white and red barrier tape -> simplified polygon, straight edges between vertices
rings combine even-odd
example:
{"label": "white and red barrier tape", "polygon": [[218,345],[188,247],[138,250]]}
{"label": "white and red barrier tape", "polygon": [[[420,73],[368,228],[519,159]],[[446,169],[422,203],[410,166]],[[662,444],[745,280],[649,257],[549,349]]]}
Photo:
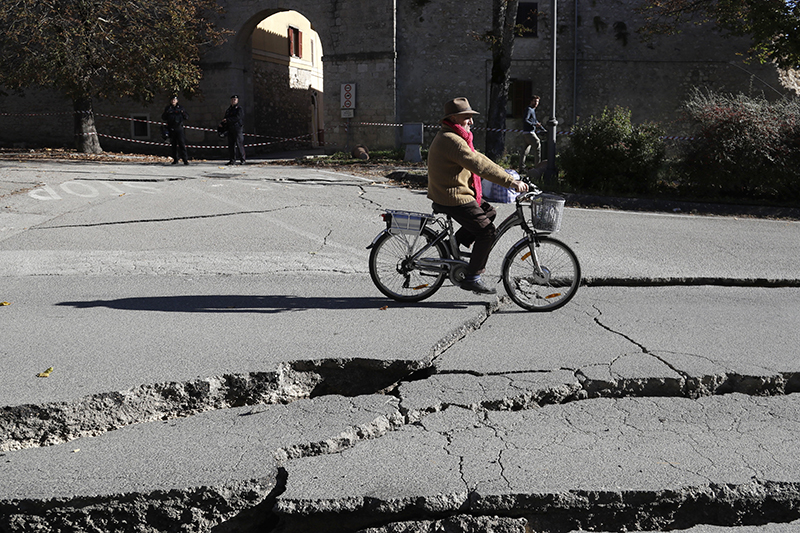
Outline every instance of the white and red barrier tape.
{"label": "white and red barrier tape", "polygon": [[[305,134],[290,138],[284,138],[246,133],[245,137],[255,137],[271,139],[276,139],[271,142],[248,144],[244,147],[266,146],[283,142],[310,139],[313,134]],[[349,122],[340,124],[347,130],[350,126],[403,127],[404,124],[368,122]],[[74,112],[50,113],[0,113],[0,116],[48,116],[65,115],[79,113],[90,113],[86,111],[76,111]],[[162,122],[99,113],[94,113],[96,116],[159,125],[166,125]],[[146,141],[103,134],[96,134],[103,137],[136,143],[163,146],[170,146],[170,143]],[[475,127],[474,131],[488,131],[512,133],[527,133],[521,129],[507,129]],[[661,140],[693,141],[695,137],[679,136],[661,136]],[[198,145],[186,145],[191,148],[227,148],[227,145],[212,145],[208,146]],[[212,132],[216,132],[216,129],[204,128],[192,126],[183,126],[187,129]],[[424,124],[423,127],[430,129],[439,128],[440,124]],[[571,135],[572,131],[559,131],[555,135]],[[89,133],[84,135],[93,135]]]}
{"label": "white and red barrier tape", "polygon": [[[99,133],[97,133],[98,136],[111,139],[141,144],[168,147],[172,144],[168,142],[156,142],[122,137]],[[310,133],[306,135],[284,140],[264,143],[245,144],[244,147],[266,146],[280,143],[285,141],[296,140],[306,137],[310,137]],[[226,149],[228,148],[227,144],[223,145],[196,145],[186,144],[187,148],[214,149]],[[85,135],[93,135],[91,134],[82,134]]]}
{"label": "white and red barrier tape", "polygon": [[0,113],[0,116],[23,116],[27,117],[36,116],[49,116],[68,115],[72,115],[76,112],[60,112],[58,113]]}
{"label": "white and red barrier tape", "polygon": [[[396,127],[402,127],[403,124],[382,123],[362,122],[354,123],[352,122],[343,124],[346,129],[349,126],[373,126]],[[472,131],[488,131],[512,133],[527,133],[527,130],[517,129],[506,129],[479,127],[472,127]],[[694,137],[674,136],[662,136],[661,139],[666,140],[694,140]],[[424,124],[422,128],[433,129],[438,129],[441,124]],[[572,135],[572,131],[557,131],[556,135]]]}

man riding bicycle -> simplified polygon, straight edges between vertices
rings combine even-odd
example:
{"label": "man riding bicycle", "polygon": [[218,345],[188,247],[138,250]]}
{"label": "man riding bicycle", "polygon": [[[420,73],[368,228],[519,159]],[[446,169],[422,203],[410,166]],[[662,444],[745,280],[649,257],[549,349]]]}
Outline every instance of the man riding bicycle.
{"label": "man riding bicycle", "polygon": [[472,131],[473,115],[480,114],[472,109],[466,97],[459,97],[445,103],[441,128],[430,146],[428,156],[428,196],[433,202],[434,212],[446,214],[462,226],[455,234],[457,244],[467,247],[474,246],[461,288],[481,294],[495,294],[496,290],[485,285],[480,277],[484,271],[496,232],[493,222],[497,214],[494,208],[482,197],[481,178],[524,193],[529,189],[526,183],[516,180],[501,167],[474,149]]}

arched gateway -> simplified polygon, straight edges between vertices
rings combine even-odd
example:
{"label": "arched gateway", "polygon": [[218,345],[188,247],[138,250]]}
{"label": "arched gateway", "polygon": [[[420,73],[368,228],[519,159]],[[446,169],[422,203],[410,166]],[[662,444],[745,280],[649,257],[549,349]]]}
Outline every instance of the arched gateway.
{"label": "arched gateway", "polygon": [[[253,63],[250,40],[253,31],[262,20],[278,12],[290,10],[297,11],[307,18],[323,43],[325,143],[327,151],[343,150],[354,142],[377,146],[394,146],[396,133],[393,128],[372,128],[359,130],[359,139],[352,139],[352,128],[347,126],[349,121],[392,124],[396,122],[396,22],[394,0],[341,0],[337,1],[297,0],[286,2],[275,0],[220,1],[226,12],[216,22],[235,33],[224,44],[211,50],[201,58],[203,77],[200,86],[208,106],[208,120],[213,121],[227,105],[231,94],[239,94],[248,118],[252,120],[255,101],[253,77]],[[347,85],[354,89],[343,104],[342,87]],[[246,132],[254,126],[246,121]]]}

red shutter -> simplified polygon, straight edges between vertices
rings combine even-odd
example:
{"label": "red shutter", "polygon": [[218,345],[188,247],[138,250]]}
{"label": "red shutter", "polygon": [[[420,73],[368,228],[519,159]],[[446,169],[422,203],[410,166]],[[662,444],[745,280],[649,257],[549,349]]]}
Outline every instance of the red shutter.
{"label": "red shutter", "polygon": [[302,36],[302,32],[298,28],[297,33],[298,42],[297,45],[298,57],[302,58],[303,57],[302,48],[302,41],[303,43]]}
{"label": "red shutter", "polygon": [[294,30],[291,26],[288,29],[288,54],[291,58],[294,52]]}

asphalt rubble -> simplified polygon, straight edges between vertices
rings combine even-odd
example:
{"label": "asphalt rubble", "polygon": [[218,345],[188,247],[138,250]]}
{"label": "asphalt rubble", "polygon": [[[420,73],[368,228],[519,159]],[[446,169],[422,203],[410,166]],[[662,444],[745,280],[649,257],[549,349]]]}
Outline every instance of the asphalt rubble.
{"label": "asphalt rubble", "polygon": [[[800,367],[781,363],[796,358],[796,344],[781,342],[784,323],[767,330],[757,342],[775,361],[723,361],[717,354],[653,348],[595,303],[616,288],[597,285],[598,295],[536,320],[545,343],[519,339],[495,346],[503,331],[517,331],[532,319],[505,298],[473,299],[447,314],[441,306],[394,306],[385,313],[401,312],[428,327],[419,333],[366,340],[357,323],[338,323],[344,333],[364,343],[347,353],[323,347],[312,357],[287,360],[270,369],[140,386],[68,400],[9,405],[0,409],[0,532],[41,531],[157,532],[161,531],[387,533],[469,532],[682,531],[697,533],[770,533],[800,530],[800,456],[795,449],[800,426]],[[609,363],[554,364],[567,352],[608,354]],[[742,315],[716,334],[735,337],[752,319]],[[494,346],[512,363],[485,363],[486,346]],[[389,344],[398,354],[368,356]],[[564,323],[572,324],[573,332],[563,334]],[[18,183],[15,192],[31,189]]]}

